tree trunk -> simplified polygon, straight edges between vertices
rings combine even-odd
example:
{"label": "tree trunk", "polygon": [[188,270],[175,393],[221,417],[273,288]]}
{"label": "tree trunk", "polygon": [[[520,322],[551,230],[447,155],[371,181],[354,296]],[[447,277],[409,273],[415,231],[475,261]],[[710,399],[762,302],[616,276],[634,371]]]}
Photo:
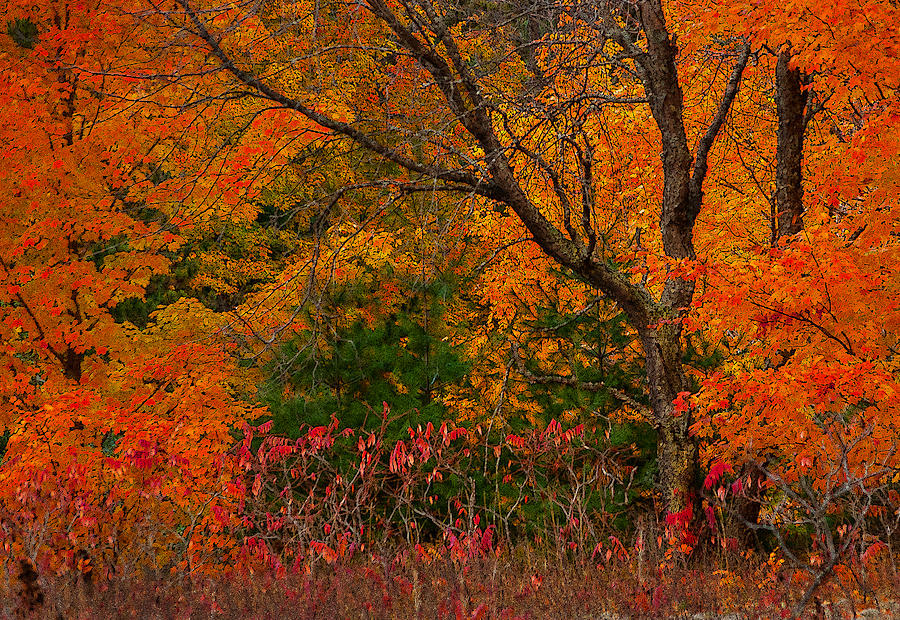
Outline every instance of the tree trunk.
{"label": "tree trunk", "polygon": [[757,530],[751,526],[758,523],[758,519],[762,508],[762,484],[766,477],[756,463],[751,462],[744,465],[737,474],[742,486],[741,491],[732,501],[725,519],[724,528],[724,536],[728,539],[734,539],[742,548],[749,548],[760,545]]}
{"label": "tree trunk", "polygon": [[646,355],[646,370],[649,388],[651,405],[658,431],[657,458],[659,487],[666,510],[670,513],[680,512],[695,500],[699,449],[697,442],[690,434],[691,416],[690,410],[677,411],[674,402],[680,392],[688,391],[688,381],[683,369],[682,360],[681,330],[679,324],[666,324],[653,329],[638,330]]}
{"label": "tree trunk", "polygon": [[[809,79],[797,69],[790,69],[791,50],[787,46],[778,56],[775,73],[776,89],[776,102],[778,122],[776,156],[776,187],[774,213],[772,225],[772,245],[776,246],[780,239],[797,234],[803,229],[803,196],[802,163],[809,94],[805,88]],[[760,486],[764,477],[755,463],[751,462],[742,467],[738,475],[744,483],[743,491],[733,499],[725,525],[725,536],[736,540],[746,548],[757,542],[756,532],[751,526],[756,524],[761,510],[761,493]],[[787,362],[793,352],[781,351],[782,360],[779,366]]]}
{"label": "tree trunk", "polygon": [[776,100],[778,119],[776,162],[776,185],[777,231],[775,237],[775,242],[784,237],[794,235],[803,229],[803,204],[802,161],[808,93],[804,88],[806,81],[799,70],[790,68],[791,53],[788,48],[779,54],[776,69]]}

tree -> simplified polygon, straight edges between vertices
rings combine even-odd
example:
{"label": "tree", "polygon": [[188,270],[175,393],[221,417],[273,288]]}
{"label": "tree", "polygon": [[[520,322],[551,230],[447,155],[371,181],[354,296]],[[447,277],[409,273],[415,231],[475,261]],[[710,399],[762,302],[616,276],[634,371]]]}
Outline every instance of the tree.
{"label": "tree", "polygon": [[[230,506],[238,494],[228,491],[236,479],[226,449],[232,440],[230,432],[252,409],[235,398],[241,381],[229,362],[222,342],[194,342],[209,317],[185,301],[153,315],[150,327],[142,332],[115,313],[120,302],[143,297],[150,278],[162,276],[182,241],[171,221],[152,208],[172,187],[154,174],[154,148],[175,140],[184,125],[159,123],[151,110],[134,108],[127,99],[143,95],[140,84],[123,76],[123,65],[142,57],[141,38],[121,13],[93,4],[7,2],[1,13],[9,35],[0,37],[3,100],[0,145],[7,164],[0,185],[0,335],[3,345],[0,388],[0,425],[7,439],[0,472],[0,519],[5,551],[58,570],[86,551],[95,561],[160,567],[184,561],[196,569],[205,552],[220,546],[200,534],[223,529],[213,518],[213,507]],[[155,531],[157,547],[148,544],[147,529]]]}
{"label": "tree", "polygon": [[[846,136],[841,124],[858,101],[858,83],[872,106],[875,91],[884,110],[894,110],[894,86],[872,81],[877,65],[868,60],[861,68],[846,60],[861,49],[857,38],[846,36],[874,10],[887,24],[895,9],[890,2],[875,2],[864,10],[843,3],[829,9],[828,20],[807,19],[810,7],[799,3],[784,21],[756,5],[647,0],[588,3],[468,4],[416,1],[252,3],[238,5],[178,0],[176,10],[155,10],[165,42],[202,47],[210,54],[193,73],[156,78],[175,87],[191,84],[188,101],[240,101],[266,133],[302,136],[306,143],[340,144],[367,166],[385,201],[402,207],[407,196],[426,192],[464,197],[470,219],[511,211],[522,231],[549,259],[600,293],[624,313],[642,345],[652,420],[658,431],[659,484],[668,510],[680,513],[697,487],[698,442],[690,430],[694,418],[688,396],[697,387],[686,368],[683,323],[689,318],[703,261],[717,260],[727,271],[729,256],[765,232],[769,242],[785,243],[808,223],[811,205],[805,203],[804,136],[816,113],[823,113],[819,132],[832,122],[834,136]],[[887,192],[896,178],[879,172],[854,184]],[[820,137],[815,157],[822,166],[841,150]],[[873,25],[876,31],[865,47],[871,58],[892,35]],[[878,119],[857,112],[857,122],[871,131],[892,117],[880,111]],[[813,182],[820,193],[831,191],[818,177]],[[827,20],[846,26],[837,35]],[[338,201],[355,188],[334,194]],[[769,203],[761,219],[758,204]],[[273,126],[269,113],[284,125]]]}
{"label": "tree", "polygon": [[[897,261],[897,150],[900,143],[897,127],[898,96],[896,34],[888,25],[898,15],[895,3],[837,3],[824,8],[799,3],[773,17],[773,4],[726,5],[707,23],[713,32],[742,33],[767,50],[768,62],[774,62],[773,100],[777,123],[775,152],[752,139],[744,140],[746,185],[757,187],[756,208],[771,213],[771,243],[738,243],[712,260],[698,318],[707,333],[725,341],[725,364],[707,375],[700,395],[701,415],[697,430],[712,441],[708,452],[718,460],[742,465],[741,475],[753,501],[736,498],[741,519],[753,526],[759,513],[760,484],[832,499],[820,508],[818,527],[844,509],[841,504],[872,497],[889,480],[896,461],[896,284],[892,275]],[[741,185],[732,181],[728,202],[736,205]],[[844,488],[852,489],[848,499],[839,497]],[[851,35],[865,28],[865,38]],[[764,171],[766,160],[775,173]]]}
{"label": "tree", "polygon": [[[761,462],[789,489],[812,478],[810,498],[841,474],[858,482],[869,480],[865,463],[876,459],[887,472],[896,470],[898,242],[900,63],[896,1],[884,0],[829,5],[647,0],[460,2],[420,0],[179,1],[163,6],[140,0],[85,5],[17,0],[4,8],[1,149],[14,166],[0,181],[0,327],[3,333],[2,423],[10,442],[0,473],[5,523],[53,523],[57,552],[77,541],[100,545],[116,527],[134,542],[148,517],[166,530],[157,564],[171,563],[172,548],[196,558],[197,518],[215,531],[214,503],[239,497],[228,433],[256,410],[241,401],[251,376],[227,363],[225,334],[259,357],[299,334],[331,347],[317,329],[333,326],[331,393],[352,399],[422,390],[405,401],[410,409],[439,398],[462,415],[515,403],[539,422],[541,403],[525,390],[509,396],[512,374],[528,383],[598,390],[645,413],[657,436],[659,484],[666,509],[690,521],[704,457]],[[528,319],[540,332],[546,311],[586,334],[615,333],[619,315],[629,324],[620,341],[639,341],[648,395],[623,376],[608,382],[602,354],[581,339],[570,354],[556,337],[526,338]],[[473,286],[451,300],[454,325],[436,328],[431,304],[404,311],[401,290],[430,291],[445,278]],[[142,307],[149,285],[163,280],[175,260],[205,305],[185,298],[155,312]],[[340,382],[347,335],[376,354],[348,392]],[[328,308],[325,290],[379,285],[373,309]],[[435,368],[453,382],[462,372],[457,350],[480,368],[467,377],[485,402],[471,408],[458,385],[432,389]],[[43,553],[41,537],[15,534],[15,552]],[[391,340],[410,344],[390,377]],[[66,479],[67,504],[40,505]],[[96,517],[114,504],[116,522],[97,525]],[[480,322],[470,342],[458,332]],[[379,374],[365,395],[368,367]],[[312,392],[304,374],[295,385]]]}
{"label": "tree", "polygon": [[[179,1],[180,10],[163,13],[178,33],[203,43],[228,79],[220,75],[217,96],[247,96],[298,114],[322,130],[345,138],[390,164],[387,181],[408,191],[426,184],[434,191],[461,193],[510,208],[540,250],[620,307],[642,343],[653,421],[659,432],[659,483],[669,510],[681,511],[695,487],[698,447],[689,432],[692,417],[675,402],[692,388],[682,363],[681,320],[694,298],[694,278],[682,268],[696,259],[693,228],[703,205],[710,154],[730,111],[751,51],[742,39],[726,39],[696,53],[701,59],[713,53],[731,60],[727,75],[708,73],[690,87],[690,96],[706,96],[703,118],[686,117],[678,64],[683,61],[661,2],[476,6],[422,2],[373,2],[253,5],[239,8]],[[628,271],[633,242],[661,247],[660,257],[671,274],[649,285]],[[621,181],[623,169],[645,166],[646,179]],[[643,193],[643,215],[624,196]],[[626,144],[632,162],[618,158]],[[650,144],[637,142],[650,131]]]}

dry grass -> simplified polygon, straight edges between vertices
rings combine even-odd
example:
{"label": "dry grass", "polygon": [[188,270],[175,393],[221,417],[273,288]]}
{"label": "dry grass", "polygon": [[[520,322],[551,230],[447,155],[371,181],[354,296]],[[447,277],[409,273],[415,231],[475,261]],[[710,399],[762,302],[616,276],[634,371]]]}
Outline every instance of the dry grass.
{"label": "dry grass", "polygon": [[[29,614],[21,604],[28,595],[20,578],[13,579],[0,612],[6,617],[63,618],[293,618],[304,619],[367,618],[529,619],[670,618],[713,617],[770,618],[788,617],[788,609],[804,589],[804,581],[777,563],[743,559],[724,565],[721,558],[662,569],[655,563],[638,566],[634,559],[599,566],[534,554],[522,548],[513,552],[465,561],[412,559],[410,553],[366,554],[332,564],[319,563],[298,573],[276,578],[271,574],[243,575],[189,580],[178,574],[162,579],[117,577],[107,582],[93,583],[71,576],[40,579],[43,601]],[[877,606],[878,598],[836,583],[820,593],[816,606],[806,611],[809,618],[853,617],[853,612]],[[885,565],[876,585],[883,606],[891,591],[900,591],[900,582]],[[886,612],[879,617],[893,617]]]}

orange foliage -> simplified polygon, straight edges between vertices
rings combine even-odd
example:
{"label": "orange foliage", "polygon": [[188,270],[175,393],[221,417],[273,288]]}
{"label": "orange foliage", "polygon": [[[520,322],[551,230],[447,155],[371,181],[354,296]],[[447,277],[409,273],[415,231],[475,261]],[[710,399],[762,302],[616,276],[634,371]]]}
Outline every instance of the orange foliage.
{"label": "orange foliage", "polygon": [[[719,109],[738,50],[722,42],[748,41],[752,56],[710,155],[710,172],[700,179],[696,230],[692,220],[681,258],[663,249],[661,206],[665,183],[659,131],[640,80],[584,55],[578,42],[597,33],[564,10],[529,58],[496,32],[455,23],[427,61],[403,51],[386,23],[353,3],[332,3],[322,19],[303,2],[269,2],[249,16],[236,6],[200,1],[207,30],[197,28],[190,11],[150,11],[143,1],[93,2],[13,0],[0,13],[13,35],[0,37],[0,196],[0,424],[10,435],[0,474],[0,505],[12,528],[5,533],[8,553],[39,557],[56,571],[73,564],[78,549],[98,549],[106,561],[196,569],[227,560],[237,544],[225,534],[238,519],[242,493],[230,432],[261,412],[239,399],[252,394],[251,378],[234,364],[224,326],[261,355],[301,326],[300,307],[333,283],[375,284],[374,272],[390,270],[395,280],[473,273],[471,292],[482,308],[452,307],[447,336],[481,362],[468,393],[450,389],[443,395],[462,417],[490,417],[502,399],[527,412],[526,392],[507,393],[516,321],[548,302],[573,311],[590,303],[595,287],[554,278],[559,265],[591,265],[598,282],[622,293],[648,343],[675,324],[729,350],[723,366],[692,373],[703,388],[657,405],[657,427],[699,411],[693,429],[711,454],[730,461],[775,459],[789,475],[822,473],[843,455],[861,472],[872,461],[896,466],[900,391],[900,245],[900,34],[896,1],[803,2],[679,0],[660,4],[678,41],[678,71],[685,107],[680,129],[691,147],[702,140]],[[148,330],[115,320],[114,310],[125,298],[142,297],[152,276],[167,273],[174,250],[257,221],[263,199],[284,205],[320,191],[334,196],[327,212],[307,215],[310,238],[240,236],[240,257],[205,248],[191,254],[202,266],[192,283],[230,294],[260,279],[229,321],[195,302],[181,301],[156,314]],[[773,234],[777,109],[772,85],[777,54],[788,50],[811,95],[804,164],[805,230],[780,242]],[[467,95],[434,78],[443,55],[458,54],[453,71],[490,67]],[[372,308],[343,310],[345,317],[371,320],[402,303],[391,281],[372,294]],[[416,202],[437,179],[448,192],[469,191],[443,229],[436,214],[451,201]],[[529,226],[494,200],[512,174],[514,189],[536,216]],[[500,145],[489,158],[472,119],[480,113]],[[417,232],[402,232],[390,210],[408,206]],[[562,345],[547,339],[537,358],[552,360]],[[291,244],[288,258],[272,259],[275,241]],[[675,282],[697,282],[674,295],[663,294]],[[236,68],[234,60],[265,77],[262,82]],[[528,237],[551,227],[540,246]],[[403,19],[428,21],[410,7]],[[352,143],[381,157],[359,156]],[[618,68],[637,66],[625,55]]]}
{"label": "orange foliage", "polygon": [[17,45],[12,37],[0,37],[1,96],[0,143],[5,162],[0,191],[5,197],[0,208],[0,337],[3,349],[0,383],[0,425],[9,437],[0,477],[0,509],[5,520],[4,545],[7,554],[37,559],[52,571],[71,567],[79,550],[88,552],[97,566],[127,565],[164,568],[182,565],[198,570],[230,544],[216,535],[228,523],[213,516],[230,513],[238,492],[233,462],[227,453],[231,429],[253,411],[235,399],[235,372],[221,342],[195,340],[205,335],[201,322],[188,321],[190,308],[155,317],[155,327],[143,332],[114,318],[113,309],[126,298],[142,297],[150,276],[167,272],[168,254],[182,242],[171,223],[148,209],[161,185],[153,180],[153,149],[177,132],[178,123],[167,126],[134,101],[146,94],[145,84],[128,73],[128,63],[144,54],[132,19],[99,3],[90,7],[62,2],[7,2],[0,20],[27,32],[32,23],[35,37]]}

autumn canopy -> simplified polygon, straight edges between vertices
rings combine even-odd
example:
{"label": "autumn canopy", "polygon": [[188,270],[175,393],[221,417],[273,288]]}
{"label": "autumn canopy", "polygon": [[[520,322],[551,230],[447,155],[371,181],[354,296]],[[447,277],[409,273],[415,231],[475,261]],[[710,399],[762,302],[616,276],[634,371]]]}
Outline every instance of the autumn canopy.
{"label": "autumn canopy", "polygon": [[[0,45],[0,418],[0,530],[6,561],[24,557],[50,573],[78,569],[80,557],[101,568],[210,573],[266,564],[282,571],[313,556],[332,560],[382,535],[472,550],[495,534],[510,544],[557,534],[588,553],[609,530],[626,539],[642,514],[660,518],[671,545],[688,555],[697,544],[752,546],[765,531],[782,547],[783,515],[797,515],[823,542],[837,523],[861,529],[897,509],[900,427],[900,8],[895,1],[623,0],[493,2],[429,0],[92,0],[13,0],[4,4]],[[843,562],[851,547],[819,543],[828,569]]]}

